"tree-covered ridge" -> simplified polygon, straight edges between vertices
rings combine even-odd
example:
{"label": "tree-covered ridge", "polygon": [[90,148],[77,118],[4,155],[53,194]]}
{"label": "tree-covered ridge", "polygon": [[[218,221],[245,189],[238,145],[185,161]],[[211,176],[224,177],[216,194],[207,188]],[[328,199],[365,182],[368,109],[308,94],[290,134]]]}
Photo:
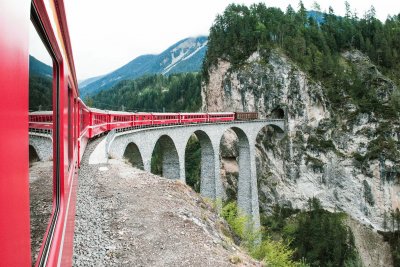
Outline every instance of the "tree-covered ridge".
{"label": "tree-covered ridge", "polygon": [[283,48],[293,59],[304,64],[305,69],[314,71],[320,74],[330,74],[319,72],[318,67],[323,68],[320,59],[322,53],[326,56],[333,56],[350,49],[358,49],[365,53],[379,66],[391,69],[395,67],[399,70],[400,48],[400,15],[389,17],[384,24],[375,17],[375,10],[372,6],[363,18],[359,18],[357,14],[353,14],[348,3],[346,1],[346,17],[340,17],[336,15],[331,7],[328,13],[323,13],[323,20],[319,19],[315,11],[311,13],[307,11],[300,0],[297,13],[289,4],[285,13],[276,7],[266,7],[263,3],[255,4],[250,7],[243,5],[230,4],[222,15],[218,15],[210,31],[207,55],[204,67],[205,71],[220,58],[224,58],[235,64],[240,64],[250,56],[254,51],[276,47]]}
{"label": "tree-covered ridge", "polygon": [[400,106],[398,91],[384,109],[381,104],[375,91],[376,84],[369,83],[358,75],[358,71],[347,64],[343,59],[342,52],[357,49],[367,55],[383,74],[391,78],[396,85],[400,84],[400,15],[389,17],[384,24],[375,17],[375,11],[373,6],[362,19],[352,12],[349,4],[345,2],[347,11],[345,17],[336,16],[332,8],[326,13],[322,13],[323,19],[315,20],[315,13],[312,17],[300,0],[299,8],[297,12],[289,5],[285,12],[273,7],[267,7],[263,4],[255,4],[250,7],[232,4],[226,9],[222,15],[218,15],[210,31],[207,54],[203,66],[203,74],[207,79],[209,69],[221,59],[231,62],[234,68],[243,65],[252,53],[259,51],[267,62],[270,49],[279,49],[297,63],[300,68],[310,74],[312,78],[322,83],[327,90],[327,95],[334,109],[343,103],[341,99],[345,96],[349,96],[355,105],[362,109],[377,113],[383,116],[396,116]]}
{"label": "tree-covered ridge", "polygon": [[310,266],[362,266],[356,249],[353,235],[351,230],[345,225],[344,220],[347,216],[343,213],[332,213],[323,209],[320,202],[317,198],[312,198],[308,200],[308,210],[302,211],[286,207],[274,206],[274,213],[270,216],[262,216],[261,222],[271,236],[279,237],[290,243],[290,248],[294,250],[293,258],[296,260],[304,259]]}
{"label": "tree-covered ridge", "polygon": [[91,98],[87,98],[85,102],[90,106],[103,109],[115,110],[138,111],[167,111],[171,112],[190,111],[198,111],[201,106],[200,88],[201,84],[201,75],[196,73],[187,73],[183,74],[174,74],[169,76],[157,75],[146,76],[135,80],[127,80],[119,83],[110,89],[101,92]]}
{"label": "tree-covered ridge", "polygon": [[91,96],[96,94],[103,90],[107,90],[122,80],[131,80],[139,78],[145,75],[151,75],[158,74],[169,75],[178,73],[197,72],[201,70],[202,63],[207,47],[207,36],[200,36],[195,38],[186,38],[178,42],[171,46],[159,55],[142,55],[138,57],[116,70],[80,87],[80,92],[82,97]]}
{"label": "tree-covered ridge", "polygon": [[52,110],[52,67],[49,66],[30,55],[29,58],[29,111],[37,111]]}
{"label": "tree-covered ridge", "polygon": [[46,111],[52,110],[52,79],[45,76],[39,75],[30,75],[29,80],[29,111],[43,111],[48,110]]}

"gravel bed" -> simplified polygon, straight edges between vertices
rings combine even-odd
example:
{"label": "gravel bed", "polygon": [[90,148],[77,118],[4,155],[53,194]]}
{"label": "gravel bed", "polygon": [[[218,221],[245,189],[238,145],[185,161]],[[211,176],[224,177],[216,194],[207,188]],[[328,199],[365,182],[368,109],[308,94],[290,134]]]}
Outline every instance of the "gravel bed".
{"label": "gravel bed", "polygon": [[53,182],[53,161],[39,162],[41,161],[32,163],[29,170],[30,212],[30,222],[31,248],[32,266],[36,261],[50,218],[52,210]]}
{"label": "gravel bed", "polygon": [[104,137],[95,140],[88,144],[84,155],[79,173],[77,196],[77,202],[75,226],[73,266],[110,266],[114,262],[110,262],[110,258],[108,254],[109,248],[115,247],[115,241],[110,237],[109,230],[110,219],[112,215],[110,210],[104,208],[111,205],[110,201],[117,201],[104,198],[99,198],[97,194],[102,191],[101,186],[97,183],[96,176],[102,174],[97,170],[102,166],[96,165],[89,165],[88,160],[91,153]]}
{"label": "gravel bed", "polygon": [[79,174],[74,246],[73,266],[230,266],[262,266],[254,261],[231,241],[227,224],[215,212],[211,204],[204,200],[189,187],[179,182],[156,176],[132,167],[125,162],[111,159],[107,164],[88,165],[89,156],[101,139],[97,139],[89,144],[85,152]]}

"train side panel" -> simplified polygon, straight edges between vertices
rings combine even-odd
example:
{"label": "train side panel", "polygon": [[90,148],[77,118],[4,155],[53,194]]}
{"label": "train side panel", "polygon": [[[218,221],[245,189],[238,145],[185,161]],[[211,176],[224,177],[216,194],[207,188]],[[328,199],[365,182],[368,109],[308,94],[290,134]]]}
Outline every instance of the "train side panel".
{"label": "train side panel", "polygon": [[0,69],[0,86],[2,94],[0,101],[0,119],[2,126],[0,133],[0,145],[1,149],[0,160],[0,170],[1,174],[0,185],[0,257],[2,266],[30,266],[31,262],[30,255],[30,229],[29,206],[28,124],[28,57],[29,15],[30,5],[29,1],[15,0],[13,1],[0,1],[0,56],[1,60]]}
{"label": "train side panel", "polygon": [[179,122],[179,113],[152,113],[152,125],[163,125],[178,124]]}
{"label": "train side panel", "polygon": [[182,124],[199,123],[204,123],[208,122],[208,118],[207,113],[180,113],[180,120]]}
{"label": "train side panel", "polygon": [[33,13],[35,24],[40,26],[41,35],[46,46],[51,48],[53,61],[53,160],[53,210],[39,254],[36,266],[42,265],[53,266],[59,265],[68,266],[72,265],[72,251],[75,211],[77,172],[79,154],[78,145],[77,116],[75,106],[78,99],[77,83],[65,15],[63,0],[57,0],[51,1],[33,0]]}
{"label": "train side panel", "polygon": [[115,112],[110,112],[110,119],[108,129],[109,130],[120,128],[125,128],[133,126],[133,115],[129,113],[125,112],[119,112],[121,113]]}
{"label": "train side panel", "polygon": [[78,108],[79,112],[78,117],[78,141],[79,161],[79,165],[89,139],[90,139],[90,111],[88,107],[79,99],[78,100]]}
{"label": "train side panel", "polygon": [[91,131],[90,138],[92,138],[101,134],[108,131],[108,115],[107,113],[103,113],[100,111],[92,111],[90,112],[91,116]]}
{"label": "train side panel", "polygon": [[134,116],[134,122],[135,126],[139,126],[137,127],[144,126],[148,126],[152,125],[152,117],[151,113],[135,113]]}
{"label": "train side panel", "polygon": [[235,117],[235,114],[232,112],[226,112],[222,113],[208,113],[209,117],[209,122],[212,123],[223,122],[234,121]]}

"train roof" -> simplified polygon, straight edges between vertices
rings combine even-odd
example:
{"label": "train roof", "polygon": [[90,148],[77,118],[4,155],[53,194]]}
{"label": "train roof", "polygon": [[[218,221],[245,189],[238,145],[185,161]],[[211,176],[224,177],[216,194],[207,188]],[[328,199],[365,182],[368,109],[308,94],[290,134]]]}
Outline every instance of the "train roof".
{"label": "train roof", "polygon": [[186,115],[195,115],[196,114],[201,115],[205,115],[208,113],[203,113],[189,112],[182,112],[179,114]]}
{"label": "train roof", "polygon": [[170,116],[179,115],[179,113],[164,113],[160,112],[162,113],[152,113],[150,114],[157,115],[169,115]]}
{"label": "train roof", "polygon": [[117,111],[103,110],[95,108],[89,108],[90,111],[93,112],[107,114],[112,114],[129,115],[133,113],[122,111]]}
{"label": "train roof", "polygon": [[53,113],[53,111],[32,111],[34,112],[29,112],[29,115],[52,115]]}
{"label": "train roof", "polygon": [[110,114],[119,115],[132,115],[132,114],[131,112],[119,111],[109,111],[106,113]]}
{"label": "train roof", "polygon": [[208,112],[208,114],[213,115],[217,115],[228,114],[232,115],[235,113],[233,112]]}

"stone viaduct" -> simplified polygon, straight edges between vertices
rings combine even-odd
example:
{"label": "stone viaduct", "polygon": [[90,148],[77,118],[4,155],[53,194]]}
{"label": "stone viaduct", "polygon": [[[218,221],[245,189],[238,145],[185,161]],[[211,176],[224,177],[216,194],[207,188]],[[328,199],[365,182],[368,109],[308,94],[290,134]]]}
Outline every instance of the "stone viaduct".
{"label": "stone viaduct", "polygon": [[[29,132],[30,159],[33,156],[31,155],[36,153],[36,155],[40,161],[48,161],[52,160],[53,154],[52,134]],[[31,149],[32,146],[34,150]]]}
{"label": "stone viaduct", "polygon": [[161,146],[163,158],[162,172],[164,177],[172,179],[179,179],[185,183],[185,149],[191,135],[195,134],[199,140],[201,148],[201,173],[200,192],[202,196],[215,200],[223,198],[223,190],[220,175],[220,143],[223,135],[228,129],[232,129],[237,135],[239,142],[239,155],[238,162],[239,166],[238,189],[238,208],[251,216],[256,228],[260,225],[255,153],[256,137],[264,126],[271,126],[284,131],[285,127],[284,120],[274,119],[272,120],[263,120],[209,124],[196,124],[148,128],[117,132],[113,130],[107,135],[105,147],[107,157],[122,159],[125,155],[129,154],[135,166],[150,172],[151,168],[151,157],[156,144],[159,140]]}

